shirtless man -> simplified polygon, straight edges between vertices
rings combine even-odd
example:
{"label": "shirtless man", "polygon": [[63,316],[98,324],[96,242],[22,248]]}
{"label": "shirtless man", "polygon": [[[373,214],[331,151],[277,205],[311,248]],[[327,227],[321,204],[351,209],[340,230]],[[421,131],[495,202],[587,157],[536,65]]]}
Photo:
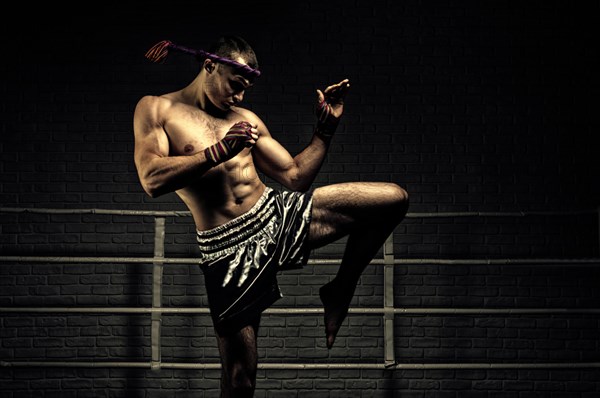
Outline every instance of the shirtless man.
{"label": "shirtless man", "polygon": [[[203,271],[222,364],[221,397],[253,397],[257,366],[257,334],[261,312],[281,297],[275,275],[280,269],[306,264],[310,250],[348,236],[347,244],[340,267],[334,279],[319,289],[324,309],[326,346],[330,349],[345,318],[360,275],[398,223],[404,218],[408,207],[407,192],[397,184],[380,182],[339,183],[312,189],[312,184],[324,160],[343,111],[343,100],[350,86],[349,80],[345,79],[317,92],[315,129],[310,143],[294,157],[272,136],[268,128],[256,114],[239,106],[247,89],[251,87],[259,74],[256,54],[241,37],[221,37],[207,53],[201,50],[193,51],[165,41],[146,56],[156,61],[165,57],[168,50],[178,50],[196,55],[201,63],[200,71],[192,82],[181,90],[158,96],[148,95],[139,100],[134,113],[135,162],[142,187],[153,198],[174,191],[190,210],[197,230],[201,265]],[[269,188],[259,177],[258,170],[287,189],[283,192]]]}

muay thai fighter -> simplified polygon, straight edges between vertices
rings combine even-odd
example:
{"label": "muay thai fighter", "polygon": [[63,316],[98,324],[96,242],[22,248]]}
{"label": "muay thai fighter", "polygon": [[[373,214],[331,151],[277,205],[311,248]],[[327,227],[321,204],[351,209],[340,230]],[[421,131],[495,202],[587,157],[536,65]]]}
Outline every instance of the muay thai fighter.
{"label": "muay thai fighter", "polygon": [[[160,95],[146,95],[139,100],[134,113],[135,163],[143,189],[153,198],[174,191],[191,211],[197,232],[201,266],[205,279],[210,309],[216,332],[222,365],[221,397],[250,397],[254,394],[257,365],[257,333],[262,312],[282,296],[277,283],[277,273],[284,268],[306,265],[311,250],[323,246],[347,236],[347,244],[337,275],[318,291],[324,308],[326,347],[331,348],[346,316],[361,273],[377,253],[385,240],[405,215],[408,207],[408,194],[400,185],[392,182],[354,182],[330,184],[314,188],[313,183],[325,159],[343,113],[345,97],[350,87],[348,78],[316,92],[315,123],[312,138],[299,153],[292,155],[274,138],[285,133],[272,134],[257,114],[240,106],[246,92],[260,76],[256,55],[248,43],[238,36],[221,37],[208,51],[189,49],[164,40],[145,54],[151,61],[162,62],[170,51],[179,51],[196,57],[200,65],[199,72],[191,82],[180,90]],[[259,178],[259,171],[285,188],[271,188]]]}

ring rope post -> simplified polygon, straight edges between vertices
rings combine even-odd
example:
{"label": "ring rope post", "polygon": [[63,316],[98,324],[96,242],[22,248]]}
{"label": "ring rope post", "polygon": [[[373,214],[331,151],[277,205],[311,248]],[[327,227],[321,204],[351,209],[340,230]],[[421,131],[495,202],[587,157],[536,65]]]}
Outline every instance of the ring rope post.
{"label": "ring rope post", "polygon": [[[162,305],[162,283],[164,260],[165,224],[165,217],[155,217],[155,224],[154,249],[152,295],[152,310],[160,309]],[[161,333],[162,311],[152,311],[151,318],[151,370],[159,370],[161,366]]]}
{"label": "ring rope post", "polygon": [[384,325],[384,361],[386,366],[391,366],[395,364],[394,343],[394,264],[393,241],[393,231],[385,241],[383,248],[384,276],[384,313],[383,317]]}

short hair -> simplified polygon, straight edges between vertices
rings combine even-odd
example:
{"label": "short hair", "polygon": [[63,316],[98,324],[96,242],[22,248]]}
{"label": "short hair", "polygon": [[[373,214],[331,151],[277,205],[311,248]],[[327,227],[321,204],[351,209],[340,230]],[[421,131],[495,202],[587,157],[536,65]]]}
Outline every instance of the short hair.
{"label": "short hair", "polygon": [[248,66],[254,69],[258,69],[258,63],[256,55],[253,49],[244,39],[239,36],[233,35],[227,35],[221,37],[213,43],[209,49],[209,52],[222,57],[234,60],[239,56],[243,58]]}

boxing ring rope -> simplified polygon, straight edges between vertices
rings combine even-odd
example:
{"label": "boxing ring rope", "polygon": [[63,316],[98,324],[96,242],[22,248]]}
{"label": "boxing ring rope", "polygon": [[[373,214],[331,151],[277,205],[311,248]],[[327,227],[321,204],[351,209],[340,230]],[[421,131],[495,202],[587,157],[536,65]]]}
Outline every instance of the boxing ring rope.
{"label": "boxing ring rope", "polygon": [[[0,207],[0,213],[75,214],[91,214],[154,217],[154,257],[120,257],[0,256],[0,262],[80,263],[148,263],[153,265],[152,292],[152,306],[148,308],[142,307],[51,307],[47,308],[29,307],[0,307],[0,313],[28,313],[33,314],[50,313],[113,314],[151,314],[151,360],[147,362],[105,361],[98,362],[90,361],[0,361],[0,367],[70,367],[91,368],[106,367],[160,369],[219,369],[220,363],[167,363],[161,361],[161,326],[162,314],[209,314],[209,308],[163,308],[161,303],[163,268],[165,264],[197,265],[199,260],[191,258],[165,258],[165,217],[191,217],[190,211],[164,211],[85,209],[14,208]],[[491,309],[477,308],[394,308],[394,267],[398,265],[420,264],[461,265],[521,265],[530,264],[559,265],[563,264],[600,265],[600,259],[589,258],[585,259],[397,259],[393,257],[393,232],[383,245],[383,259],[372,259],[371,264],[383,265],[384,293],[382,308],[349,308],[349,314],[383,315],[384,349],[384,363],[328,363],[308,364],[286,363],[259,363],[259,369],[422,369],[552,369],[575,368],[600,368],[600,362],[540,363],[402,363],[395,360],[394,343],[394,316],[399,315],[488,315],[584,314],[600,314],[600,308],[579,309],[575,308],[495,308]],[[600,209],[556,212],[548,211],[514,212],[464,212],[408,213],[406,218],[491,217],[562,216],[589,214],[596,214],[600,225]],[[264,314],[322,314],[323,310],[319,308],[268,308]],[[308,264],[339,265],[342,260],[320,259],[311,259]]]}

